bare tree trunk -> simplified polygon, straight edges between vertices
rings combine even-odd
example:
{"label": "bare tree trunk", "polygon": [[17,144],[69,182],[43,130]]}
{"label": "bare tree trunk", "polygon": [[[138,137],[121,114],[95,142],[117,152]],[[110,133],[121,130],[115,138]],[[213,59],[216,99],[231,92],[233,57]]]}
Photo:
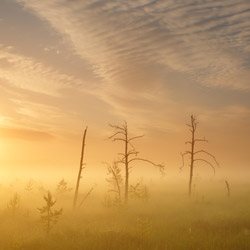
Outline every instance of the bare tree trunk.
{"label": "bare tree trunk", "polygon": [[124,200],[126,205],[128,202],[128,197],[129,181],[129,170],[128,153],[128,134],[127,125],[126,123],[125,138],[125,193]]}
{"label": "bare tree trunk", "polygon": [[191,148],[191,156],[190,169],[189,186],[189,196],[191,196],[192,192],[192,185],[193,175],[194,159],[194,154],[195,138],[195,128],[194,119],[192,115],[191,117],[191,127],[192,125],[191,131],[192,135]]}
{"label": "bare tree trunk", "polygon": [[186,141],[185,144],[189,144],[191,145],[191,149],[186,151],[183,153],[181,153],[182,159],[182,165],[180,169],[182,169],[185,165],[185,163],[184,156],[189,155],[190,157],[190,166],[189,164],[190,170],[189,175],[188,192],[189,198],[192,194],[192,192],[193,186],[192,188],[193,177],[194,167],[196,162],[201,162],[205,163],[213,169],[214,174],[215,176],[215,169],[214,164],[210,162],[212,161],[207,160],[202,157],[199,157],[200,154],[203,154],[209,156],[214,162],[218,167],[220,165],[219,164],[216,159],[215,156],[208,152],[204,150],[201,150],[195,151],[195,148],[196,142],[208,142],[205,138],[205,136],[203,139],[197,138],[196,139],[195,134],[197,127],[198,123],[194,115],[191,115],[191,124],[185,124],[188,126],[191,133],[191,139],[190,141]]}
{"label": "bare tree trunk", "polygon": [[143,137],[143,135],[136,136],[132,137],[129,137],[127,123],[125,120],[122,126],[113,125],[109,124],[115,130],[113,135],[112,135],[107,139],[112,139],[112,141],[122,141],[124,144],[124,153],[120,153],[118,154],[122,156],[122,158],[115,162],[118,163],[124,164],[125,168],[125,182],[124,199],[124,203],[126,204],[128,203],[129,189],[129,177],[130,163],[134,161],[144,161],[158,167],[162,172],[163,174],[164,165],[160,164],[156,164],[153,162],[142,158],[138,158],[137,156],[139,152],[135,150],[134,146],[132,145],[132,141],[139,138]]}
{"label": "bare tree trunk", "polygon": [[86,127],[83,135],[82,146],[80,162],[79,172],[78,173],[76,185],[74,197],[73,206],[75,209],[77,205],[78,194],[79,190],[80,180],[82,178],[81,175],[83,168],[84,151],[85,149],[85,142],[87,130],[88,127]]}
{"label": "bare tree trunk", "polygon": [[225,182],[227,190],[227,196],[230,197],[231,193],[230,187],[228,182],[226,179]]}

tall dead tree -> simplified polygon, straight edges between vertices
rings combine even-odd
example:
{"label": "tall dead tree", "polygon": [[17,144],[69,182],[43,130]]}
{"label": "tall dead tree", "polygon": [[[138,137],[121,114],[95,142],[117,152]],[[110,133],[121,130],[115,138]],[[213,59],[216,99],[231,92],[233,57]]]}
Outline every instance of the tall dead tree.
{"label": "tall dead tree", "polygon": [[73,207],[76,208],[77,204],[78,195],[80,183],[81,178],[82,178],[81,174],[83,169],[84,169],[84,165],[83,161],[84,159],[85,143],[86,135],[88,127],[86,127],[84,131],[82,142],[82,147],[81,152],[80,163],[77,179],[75,191],[73,203]]}
{"label": "tall dead tree", "polygon": [[126,203],[128,202],[129,184],[129,177],[131,166],[130,166],[132,162],[139,161],[143,161],[148,163],[157,167],[162,171],[164,170],[164,165],[160,164],[155,164],[155,163],[151,161],[137,156],[139,152],[135,150],[135,148],[132,143],[135,139],[138,139],[143,137],[145,135],[141,135],[132,137],[129,136],[127,123],[125,120],[124,123],[120,126],[110,124],[110,125],[114,130],[114,134],[107,138],[113,141],[120,141],[123,143],[124,147],[124,152],[118,154],[122,157],[116,162],[119,163],[124,164],[125,170],[125,183],[124,198],[124,202]]}
{"label": "tall dead tree", "polygon": [[[192,193],[192,186],[194,167],[196,162],[203,162],[205,163],[213,169],[214,174],[215,176],[215,169],[214,165],[215,163],[218,167],[219,165],[215,157],[215,156],[204,150],[196,150],[196,143],[199,142],[208,142],[205,138],[201,139],[195,137],[197,126],[198,123],[196,117],[193,115],[191,115],[191,123],[186,125],[188,126],[191,133],[191,139],[190,141],[186,141],[185,144],[190,144],[190,150],[188,150],[183,153],[181,153],[182,157],[182,165],[181,169],[183,168],[185,163],[183,158],[187,155],[191,156],[190,157],[190,169],[189,176],[188,193],[190,197]],[[214,160],[214,164],[211,162],[199,156],[199,155],[203,154],[209,157]]]}

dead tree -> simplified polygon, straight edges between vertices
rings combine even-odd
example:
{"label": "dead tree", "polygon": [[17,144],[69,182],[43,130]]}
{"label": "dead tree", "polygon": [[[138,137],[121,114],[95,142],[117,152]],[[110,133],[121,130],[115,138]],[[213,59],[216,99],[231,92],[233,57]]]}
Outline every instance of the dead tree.
{"label": "dead tree", "polygon": [[139,152],[135,150],[135,148],[132,143],[135,139],[138,139],[143,137],[145,135],[141,135],[132,137],[129,136],[127,123],[125,120],[124,123],[120,126],[110,124],[110,125],[114,130],[114,134],[109,137],[108,139],[112,140],[113,142],[117,141],[121,141],[123,143],[124,147],[124,152],[118,154],[122,157],[116,162],[119,163],[124,164],[125,170],[125,185],[124,198],[124,202],[127,203],[128,202],[129,184],[129,176],[131,167],[131,163],[137,161],[143,161],[148,163],[157,167],[162,171],[164,170],[164,165],[160,164],[156,164],[153,162],[149,160],[142,158],[138,157]]}
{"label": "dead tree", "polygon": [[77,178],[76,186],[75,191],[73,203],[73,207],[76,208],[77,204],[78,195],[80,183],[81,178],[82,178],[81,174],[83,169],[84,169],[84,162],[83,164],[84,157],[85,143],[86,135],[88,127],[86,127],[84,131],[82,142],[82,147],[81,152],[80,163],[79,170]]}
{"label": "dead tree", "polygon": [[[193,115],[191,115],[191,124],[187,124],[191,133],[191,139],[190,141],[186,141],[185,144],[190,144],[190,150],[188,150],[183,153],[181,153],[182,159],[182,165],[181,170],[183,168],[185,163],[183,158],[187,155],[191,156],[190,157],[190,169],[189,176],[188,193],[190,197],[192,193],[192,187],[193,175],[195,163],[199,162],[203,162],[213,169],[214,174],[215,176],[215,165],[219,166],[219,165],[215,157],[215,156],[204,150],[196,150],[196,143],[199,142],[208,142],[205,138],[201,139],[195,137],[197,126],[198,123],[196,117]],[[212,162],[201,157],[198,156],[202,154],[206,155],[211,158],[214,162],[214,164]]]}
{"label": "dead tree", "polygon": [[121,198],[122,192],[122,187],[123,179],[121,171],[121,169],[118,165],[117,161],[114,161],[112,164],[106,163],[109,177],[105,180],[110,184],[112,188],[107,191],[114,193],[115,195],[114,203],[116,204],[120,204],[122,200],[122,196]]}

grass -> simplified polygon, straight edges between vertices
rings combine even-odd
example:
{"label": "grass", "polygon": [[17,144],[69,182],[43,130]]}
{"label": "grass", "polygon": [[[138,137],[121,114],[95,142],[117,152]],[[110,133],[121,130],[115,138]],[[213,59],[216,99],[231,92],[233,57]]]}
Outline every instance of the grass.
{"label": "grass", "polygon": [[[22,204],[18,212],[13,215],[3,208],[0,215],[0,250],[104,250],[208,250],[250,250],[250,198],[248,193],[236,195],[229,199],[225,196],[210,194],[208,199],[198,195],[189,200],[185,195],[159,193],[147,202],[133,201],[126,207],[115,207],[109,208],[103,207],[101,201],[94,196],[84,204],[80,211],[75,212],[70,208],[71,200],[70,194],[66,197],[58,197],[58,208],[65,203],[66,209],[49,236],[45,235],[39,216],[39,212],[34,209],[41,204]],[[42,201],[42,195],[38,196]]]}

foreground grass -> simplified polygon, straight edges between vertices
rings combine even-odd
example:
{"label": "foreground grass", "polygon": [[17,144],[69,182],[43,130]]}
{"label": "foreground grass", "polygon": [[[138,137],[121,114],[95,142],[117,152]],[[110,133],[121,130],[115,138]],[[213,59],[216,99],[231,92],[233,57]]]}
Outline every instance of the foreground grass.
{"label": "foreground grass", "polygon": [[1,215],[0,234],[0,250],[78,250],[82,249],[87,250],[132,250],[136,249],[165,250],[246,250],[250,249],[250,198],[246,194],[245,196],[237,197],[230,199],[220,197],[207,199],[201,198],[194,198],[190,200],[183,196],[177,198],[169,197],[162,199],[156,198],[147,203],[139,202],[132,202],[131,206],[120,208],[103,208],[100,203],[91,202],[83,207],[81,211],[75,212],[69,209],[65,211],[62,217],[49,236],[45,236],[42,226],[39,221],[39,213],[28,213],[23,210],[13,216],[3,211]]}

